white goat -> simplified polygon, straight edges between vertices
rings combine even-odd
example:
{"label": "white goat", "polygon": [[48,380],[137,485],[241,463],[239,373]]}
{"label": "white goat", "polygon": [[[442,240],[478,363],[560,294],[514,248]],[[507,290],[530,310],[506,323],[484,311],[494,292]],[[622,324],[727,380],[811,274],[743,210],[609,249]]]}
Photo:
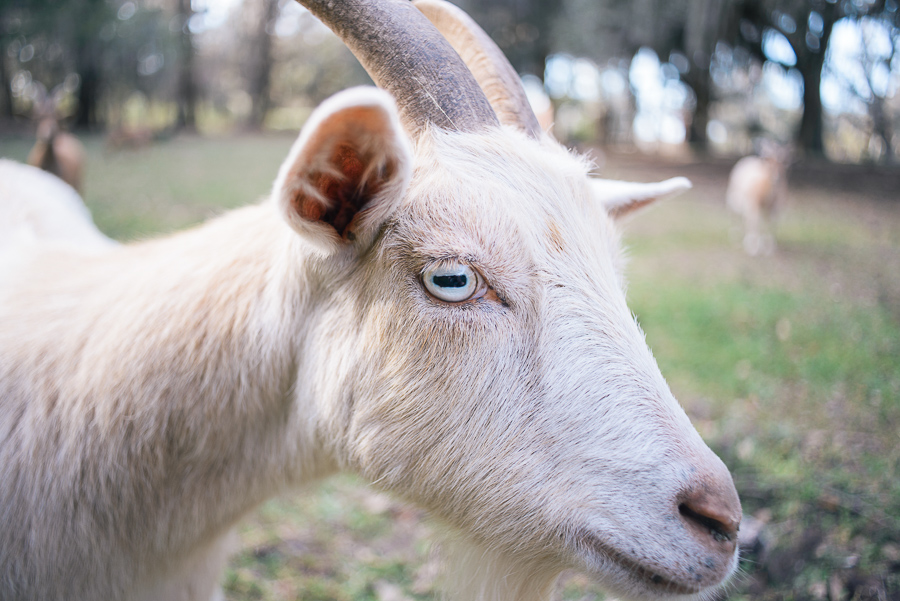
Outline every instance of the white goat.
{"label": "white goat", "polygon": [[747,156],[737,161],[730,174],[726,194],[726,205],[743,219],[744,230],[743,245],[745,252],[750,255],[771,254],[775,249],[775,240],[773,232],[774,218],[787,200],[787,180],[786,173],[789,162],[789,150],[771,145],[765,145],[759,156]]}
{"label": "white goat", "polygon": [[[462,542],[446,586],[457,599],[528,601],[545,598],[561,568],[581,568],[618,595],[630,598],[696,598],[720,586],[735,569],[740,505],[727,469],[703,442],[669,391],[624,300],[613,217],[689,185],[681,178],[648,186],[591,180],[588,166],[540,132],[512,69],[486,35],[455,7],[431,0],[416,3],[455,44],[464,39],[473,75],[422,13],[404,0],[307,1],[311,10],[342,35],[386,92],[362,87],[333,96],[314,112],[280,170],[271,198],[175,236],[114,246],[81,215],[79,240],[2,234],[3,252],[19,258],[0,265],[0,599],[163,600],[215,598],[232,527],[264,499],[340,470],[349,470],[427,509],[458,532]],[[9,162],[2,165],[0,211],[28,192],[33,172]]]}

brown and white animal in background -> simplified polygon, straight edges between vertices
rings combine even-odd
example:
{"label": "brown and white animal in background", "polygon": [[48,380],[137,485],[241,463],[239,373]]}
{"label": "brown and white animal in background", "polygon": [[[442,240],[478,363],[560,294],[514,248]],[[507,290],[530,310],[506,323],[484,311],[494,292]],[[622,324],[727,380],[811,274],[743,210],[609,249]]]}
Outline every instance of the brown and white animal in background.
{"label": "brown and white animal in background", "polygon": [[[346,469],[428,510],[456,534],[445,587],[455,600],[544,600],[562,568],[580,569],[625,598],[698,599],[721,586],[735,570],[741,508],[729,472],[699,436],[667,386],[625,301],[615,218],[654,199],[689,187],[683,178],[645,185],[591,179],[591,166],[541,132],[508,61],[463,12],[438,0],[305,0],[305,4],[345,40],[384,91],[362,87],[338,94],[315,110],[279,171],[270,199],[166,238],[114,246],[98,233],[65,242],[32,236],[18,248],[0,249],[16,259],[0,265],[0,599],[214,599],[233,526],[261,501]],[[12,187],[0,195],[0,211],[21,192]],[[4,180],[25,167],[6,162]],[[450,45],[468,46],[463,62]]]}
{"label": "brown and white animal in background", "polygon": [[80,141],[73,135],[61,129],[55,90],[51,95],[40,94],[36,104],[35,115],[38,121],[35,144],[26,159],[29,164],[54,174],[81,193],[85,160],[85,150]]}
{"label": "brown and white animal in background", "polygon": [[731,210],[742,217],[744,226],[743,249],[750,255],[770,254],[775,251],[774,219],[787,200],[787,169],[790,163],[790,150],[772,143],[764,143],[758,156],[747,156],[737,161],[730,174],[726,194],[726,203]]}

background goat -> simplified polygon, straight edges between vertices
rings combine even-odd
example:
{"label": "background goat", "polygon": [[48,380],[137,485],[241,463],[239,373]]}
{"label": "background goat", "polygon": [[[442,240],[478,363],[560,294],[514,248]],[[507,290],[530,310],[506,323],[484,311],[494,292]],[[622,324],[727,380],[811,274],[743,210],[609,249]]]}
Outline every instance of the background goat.
{"label": "background goat", "polygon": [[[76,137],[61,128],[57,102],[61,88],[57,87],[51,94],[41,93],[36,101],[35,117],[38,121],[35,144],[26,160],[29,164],[54,174],[78,191],[82,191],[83,174],[85,159],[84,147]],[[38,87],[38,91],[46,89]]]}
{"label": "background goat", "polygon": [[[39,235],[6,237],[0,281],[0,524],[0,596],[4,599],[212,599],[234,523],[264,499],[345,468],[423,507],[460,534],[447,587],[458,599],[543,599],[562,568],[581,568],[620,596],[657,598],[698,595],[720,586],[735,569],[741,506],[726,467],[702,441],[666,385],[626,304],[613,218],[689,185],[682,178],[646,185],[590,179],[590,166],[541,132],[513,69],[483,31],[453,6],[433,1],[307,1],[308,8],[339,33],[384,90],[357,89],[338,94],[315,110],[279,171],[270,199],[167,238],[120,246],[105,240],[83,216],[84,238],[70,241]],[[1,167],[13,182],[0,201],[13,207],[34,172],[8,162]]]}
{"label": "background goat", "polygon": [[751,255],[770,254],[775,250],[775,241],[773,229],[775,216],[787,200],[787,169],[790,163],[790,150],[771,143],[763,143],[759,156],[747,156],[737,162],[730,173],[726,193],[726,202],[728,207],[742,218],[744,227],[743,246],[746,253]]}

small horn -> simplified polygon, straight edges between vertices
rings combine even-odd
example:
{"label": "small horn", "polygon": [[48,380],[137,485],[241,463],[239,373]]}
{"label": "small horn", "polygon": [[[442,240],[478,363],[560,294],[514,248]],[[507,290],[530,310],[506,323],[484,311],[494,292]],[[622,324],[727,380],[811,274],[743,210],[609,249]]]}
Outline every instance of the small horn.
{"label": "small horn", "polygon": [[474,77],[450,45],[421,13],[407,0],[298,0],[345,42],[378,86],[389,92],[397,102],[402,122],[412,136],[416,137],[428,123],[442,128],[460,131],[478,131],[498,124],[496,115]]}
{"label": "small horn", "polygon": [[443,0],[413,0],[414,5],[429,19],[462,58],[483,90],[501,123],[515,126],[534,137],[539,137],[543,131],[530,105],[518,74],[498,46],[478,24],[461,9]]}

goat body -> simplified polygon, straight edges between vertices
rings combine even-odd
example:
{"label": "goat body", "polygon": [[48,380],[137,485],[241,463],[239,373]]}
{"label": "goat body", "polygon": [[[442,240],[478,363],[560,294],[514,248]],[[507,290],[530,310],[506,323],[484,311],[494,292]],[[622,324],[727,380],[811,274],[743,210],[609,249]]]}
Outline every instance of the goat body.
{"label": "goat body", "polygon": [[[0,163],[8,185],[0,185],[0,214],[38,195],[42,210],[0,222],[0,298],[0,542],[0,599],[209,599],[221,594],[217,585],[233,526],[264,499],[345,469],[428,509],[458,533],[460,543],[446,584],[459,600],[544,599],[560,569],[582,569],[616,593],[631,598],[698,596],[719,586],[735,570],[740,505],[727,469],[699,437],[664,381],[625,302],[614,217],[689,185],[683,178],[647,185],[593,180],[588,163],[570,154],[532,124],[516,127],[522,106],[497,109],[500,125],[480,103],[475,112],[486,124],[453,130],[415,117],[427,104],[399,109],[387,92],[362,87],[333,96],[313,113],[281,168],[269,199],[169,237],[121,246],[101,237],[84,211],[71,221],[79,236],[54,235],[53,219],[73,201],[29,167]],[[364,1],[358,11],[377,5],[408,12],[406,0]],[[440,110],[449,123],[464,114]]]}
{"label": "goat body", "polygon": [[784,204],[787,196],[786,161],[780,156],[748,156],[739,160],[731,171],[726,192],[726,204],[734,212],[742,217],[744,226],[743,248],[749,255],[770,254],[774,251],[775,242],[772,230],[774,219],[778,211]]}
{"label": "goat body", "polygon": [[59,124],[56,118],[45,118],[39,123],[36,142],[27,159],[28,164],[32,165],[55,175],[78,191],[82,191],[83,173],[85,158],[84,147],[76,137],[60,129]]}

